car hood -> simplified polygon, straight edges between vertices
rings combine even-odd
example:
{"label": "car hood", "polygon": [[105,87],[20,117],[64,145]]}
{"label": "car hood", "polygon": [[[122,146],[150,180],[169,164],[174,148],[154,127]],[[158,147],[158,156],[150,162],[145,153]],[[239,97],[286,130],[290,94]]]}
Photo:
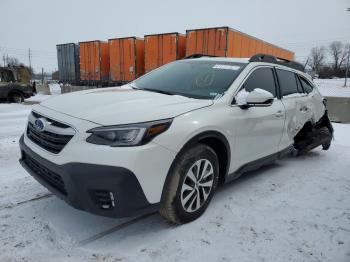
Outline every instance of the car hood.
{"label": "car hood", "polygon": [[169,95],[146,91],[133,89],[127,86],[122,87],[118,87],[81,91],[57,96],[42,102],[41,105],[56,111],[78,118],[90,121],[102,125],[112,125],[136,123],[171,118],[190,111],[212,105],[214,101],[210,100],[194,99],[176,95]]}

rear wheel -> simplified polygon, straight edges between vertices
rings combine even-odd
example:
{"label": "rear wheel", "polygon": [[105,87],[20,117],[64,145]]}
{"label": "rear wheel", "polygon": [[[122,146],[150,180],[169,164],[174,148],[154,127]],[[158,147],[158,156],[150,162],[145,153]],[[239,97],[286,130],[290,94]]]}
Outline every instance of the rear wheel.
{"label": "rear wheel", "polygon": [[17,92],[13,92],[9,94],[8,97],[8,101],[11,102],[16,103],[20,103],[24,102],[24,97],[21,93]]}
{"label": "rear wheel", "polygon": [[[328,127],[322,127],[320,130],[320,134],[324,137],[332,137],[331,131],[330,131]],[[328,150],[330,148],[331,144],[331,138],[330,140],[322,144],[322,149],[324,150]]]}
{"label": "rear wheel", "polygon": [[216,188],[218,180],[219,168],[218,159],[214,150],[206,145],[199,144],[183,153],[176,162],[170,174],[170,180],[165,189],[166,190],[160,211],[160,214],[172,223],[181,224],[195,220],[204,213],[212,198]]}

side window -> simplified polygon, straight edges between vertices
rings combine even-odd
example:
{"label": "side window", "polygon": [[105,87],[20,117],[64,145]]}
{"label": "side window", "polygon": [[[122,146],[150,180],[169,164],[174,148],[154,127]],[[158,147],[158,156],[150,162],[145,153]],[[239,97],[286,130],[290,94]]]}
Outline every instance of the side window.
{"label": "side window", "polygon": [[313,87],[307,80],[302,77],[300,77],[301,82],[304,89],[306,93],[308,93],[312,92],[313,88]]}
{"label": "side window", "polygon": [[272,69],[270,68],[258,68],[251,74],[245,82],[243,86],[246,91],[249,92],[253,91],[254,89],[259,88],[267,91],[271,93],[276,97],[276,91],[275,82]]}
{"label": "side window", "polygon": [[281,88],[282,96],[298,93],[298,89],[296,79],[294,73],[288,71],[277,69],[277,74]]}
{"label": "side window", "polygon": [[297,88],[299,93],[305,93],[304,89],[303,88],[299,78],[297,74],[295,74],[295,76],[297,84]]}

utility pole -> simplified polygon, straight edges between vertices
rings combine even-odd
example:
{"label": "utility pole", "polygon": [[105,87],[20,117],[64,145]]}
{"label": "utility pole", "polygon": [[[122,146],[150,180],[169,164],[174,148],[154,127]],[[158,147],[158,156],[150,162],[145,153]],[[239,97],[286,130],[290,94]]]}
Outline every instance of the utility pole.
{"label": "utility pole", "polygon": [[44,85],[44,72],[42,67],[42,85]]}
{"label": "utility pole", "polygon": [[348,55],[346,69],[345,78],[344,87],[348,86],[347,85],[347,80],[349,68],[350,51],[350,43],[349,46]]}
{"label": "utility pole", "polygon": [[29,60],[29,66],[30,72],[32,72],[31,61],[31,49],[29,48],[28,56]]}

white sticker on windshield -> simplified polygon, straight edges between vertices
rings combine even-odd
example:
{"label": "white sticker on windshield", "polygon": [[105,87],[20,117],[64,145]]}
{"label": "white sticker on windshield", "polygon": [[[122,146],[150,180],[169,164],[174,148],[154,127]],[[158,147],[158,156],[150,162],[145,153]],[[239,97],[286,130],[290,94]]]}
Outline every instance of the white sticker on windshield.
{"label": "white sticker on windshield", "polygon": [[215,69],[220,69],[229,70],[233,70],[235,71],[240,69],[240,66],[230,65],[221,64],[217,64],[212,67]]}

